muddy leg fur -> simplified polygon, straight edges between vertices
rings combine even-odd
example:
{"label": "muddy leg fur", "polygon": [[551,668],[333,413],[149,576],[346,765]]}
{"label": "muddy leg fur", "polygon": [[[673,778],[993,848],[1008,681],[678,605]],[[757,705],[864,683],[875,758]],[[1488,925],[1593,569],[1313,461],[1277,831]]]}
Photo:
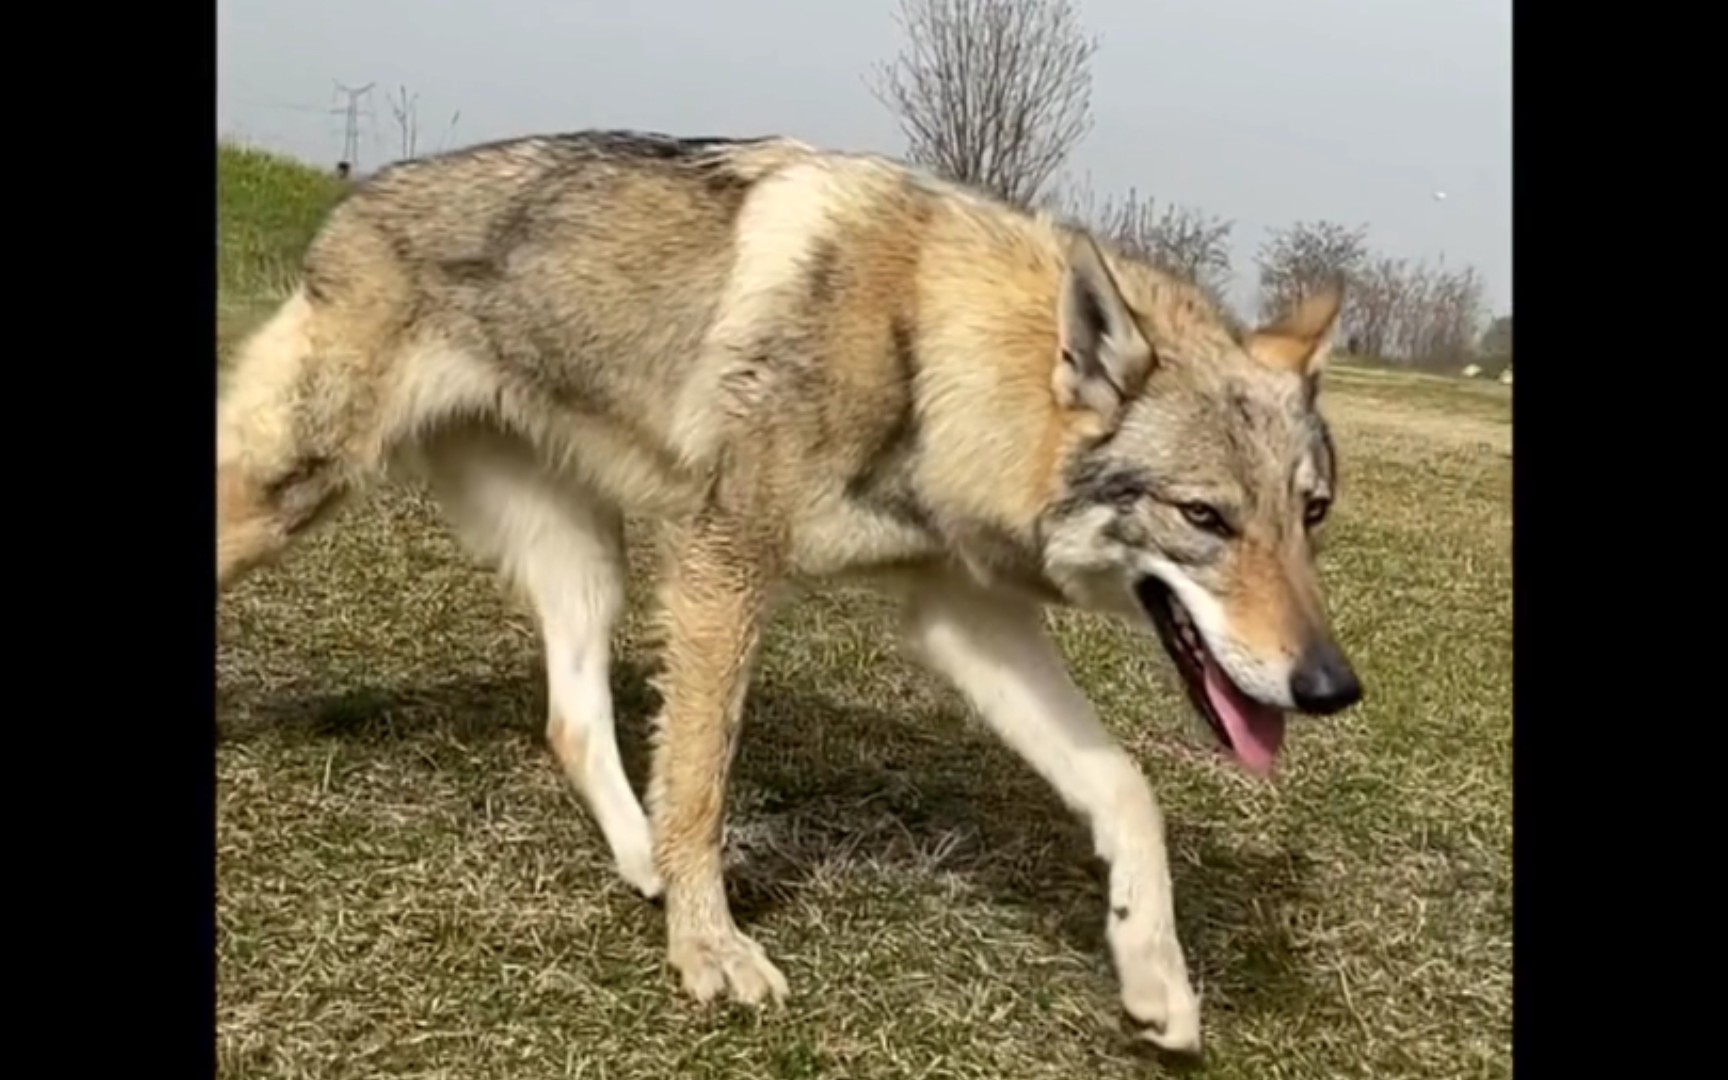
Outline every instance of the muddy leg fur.
{"label": "muddy leg fur", "polygon": [[1097,854],[1110,864],[1107,932],[1127,1012],[1145,1028],[1142,1037],[1166,1049],[1197,1053],[1200,1047],[1199,1003],[1189,983],[1183,951],[1177,937],[1162,813],[1143,774],[1099,721],[1091,705],[1072,682],[1033,604],[952,581],[916,592],[905,609],[909,651],[954,683],[997,734],[1055,788],[1062,801],[1089,821]]}
{"label": "muddy leg fur", "polygon": [[773,572],[772,544],[718,513],[703,513],[671,539],[660,615],[664,668],[659,681],[664,703],[658,720],[650,797],[656,863],[665,882],[668,957],[688,994],[705,1003],[723,992],[748,1005],[786,998],[787,982],[758,944],[736,928],[726,900],[721,862],[725,788],[736,748],[749,676],[768,611]]}
{"label": "muddy leg fur", "polygon": [[474,435],[443,440],[428,447],[425,456],[433,489],[466,546],[525,594],[537,614],[545,652],[548,704],[547,738],[552,750],[605,837],[621,877],[647,897],[657,896],[663,886],[654,865],[648,821],[624,771],[616,739],[610,679],[610,636],[624,605],[625,563],[622,520],[617,511],[591,493],[547,475],[526,445],[502,437]]}

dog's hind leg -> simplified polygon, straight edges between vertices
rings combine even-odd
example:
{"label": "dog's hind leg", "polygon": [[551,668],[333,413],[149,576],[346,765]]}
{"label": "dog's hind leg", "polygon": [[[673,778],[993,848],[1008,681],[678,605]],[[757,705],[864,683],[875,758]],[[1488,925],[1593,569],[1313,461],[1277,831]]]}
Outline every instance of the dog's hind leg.
{"label": "dog's hind leg", "polygon": [[1110,864],[1107,935],[1118,970],[1124,1007],[1145,1028],[1144,1038],[1168,1049],[1197,1053],[1200,1043],[1199,1004],[1189,982],[1174,919],[1172,891],[1161,811],[1143,774],[1098,719],[1092,707],[1070,679],[1058,653],[1045,632],[1038,607],[958,581],[918,589],[907,610],[910,650],[954,683],[1002,739],[1051,784],[1065,803],[1088,819],[1098,854]]}
{"label": "dog's hind leg", "polygon": [[471,549],[527,595],[537,615],[544,645],[548,694],[548,740],[560,764],[598,824],[624,880],[646,896],[658,896],[663,886],[654,865],[648,821],[624,771],[616,739],[613,700],[609,682],[610,636],[624,603],[625,564],[621,520],[616,510],[582,488],[547,474],[526,445],[500,435],[471,432],[443,438],[425,448],[431,482],[457,531]]}

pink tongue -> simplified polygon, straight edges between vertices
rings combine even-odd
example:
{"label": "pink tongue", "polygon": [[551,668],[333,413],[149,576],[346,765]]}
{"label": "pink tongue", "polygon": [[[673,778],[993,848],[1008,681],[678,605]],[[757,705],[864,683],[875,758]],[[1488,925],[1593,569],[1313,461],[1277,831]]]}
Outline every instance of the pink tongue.
{"label": "pink tongue", "polygon": [[1285,717],[1283,711],[1252,700],[1239,690],[1231,679],[1222,672],[1211,656],[1207,655],[1204,661],[1204,687],[1207,697],[1225,727],[1241,765],[1250,772],[1263,777],[1271,774],[1285,734]]}

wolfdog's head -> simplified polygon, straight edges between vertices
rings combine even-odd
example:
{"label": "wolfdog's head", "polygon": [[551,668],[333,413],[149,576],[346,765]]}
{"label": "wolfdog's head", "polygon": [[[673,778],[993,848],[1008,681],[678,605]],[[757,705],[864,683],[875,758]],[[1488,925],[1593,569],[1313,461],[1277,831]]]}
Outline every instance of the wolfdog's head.
{"label": "wolfdog's head", "polygon": [[[1283,741],[1285,710],[1331,715],[1359,701],[1362,687],[1330,631],[1314,562],[1316,538],[1336,494],[1333,446],[1314,401],[1343,295],[1337,287],[1313,294],[1268,326],[1245,334],[1228,330],[1199,298],[1161,301],[1131,273],[1113,274],[1091,241],[1081,236],[1071,246],[1059,308],[1060,348],[1054,375],[1058,403],[1098,417],[1098,436],[1081,444],[1066,463],[1060,492],[1040,522],[1045,571],[1078,605],[1121,613],[1153,627],[1182,675],[1191,701],[1217,739],[1250,771],[1269,774]],[[1146,310],[1159,302],[1168,308],[1155,323]]]}

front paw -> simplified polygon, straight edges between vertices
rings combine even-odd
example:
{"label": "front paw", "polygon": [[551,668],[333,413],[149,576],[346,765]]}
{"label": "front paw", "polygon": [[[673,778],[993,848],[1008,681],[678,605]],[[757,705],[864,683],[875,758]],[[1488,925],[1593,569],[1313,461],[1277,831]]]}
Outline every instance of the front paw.
{"label": "front paw", "polygon": [[754,940],[734,928],[707,932],[682,934],[670,944],[669,961],[680,974],[684,991],[702,1003],[710,1002],[724,991],[733,999],[743,1004],[758,1005],[771,998],[778,1005],[788,996],[788,986],[784,977]]}
{"label": "front paw", "polygon": [[650,845],[644,840],[638,843],[622,845],[615,851],[614,860],[618,872],[625,882],[646,899],[655,900],[664,893],[664,882],[654,862]]}
{"label": "front paw", "polygon": [[1121,985],[1121,998],[1128,1015],[1143,1028],[1138,1036],[1170,1052],[1198,1055],[1201,1049],[1200,1004],[1189,982],[1183,951],[1173,932],[1158,932],[1145,925],[1151,920],[1118,917],[1113,913],[1109,935]]}

